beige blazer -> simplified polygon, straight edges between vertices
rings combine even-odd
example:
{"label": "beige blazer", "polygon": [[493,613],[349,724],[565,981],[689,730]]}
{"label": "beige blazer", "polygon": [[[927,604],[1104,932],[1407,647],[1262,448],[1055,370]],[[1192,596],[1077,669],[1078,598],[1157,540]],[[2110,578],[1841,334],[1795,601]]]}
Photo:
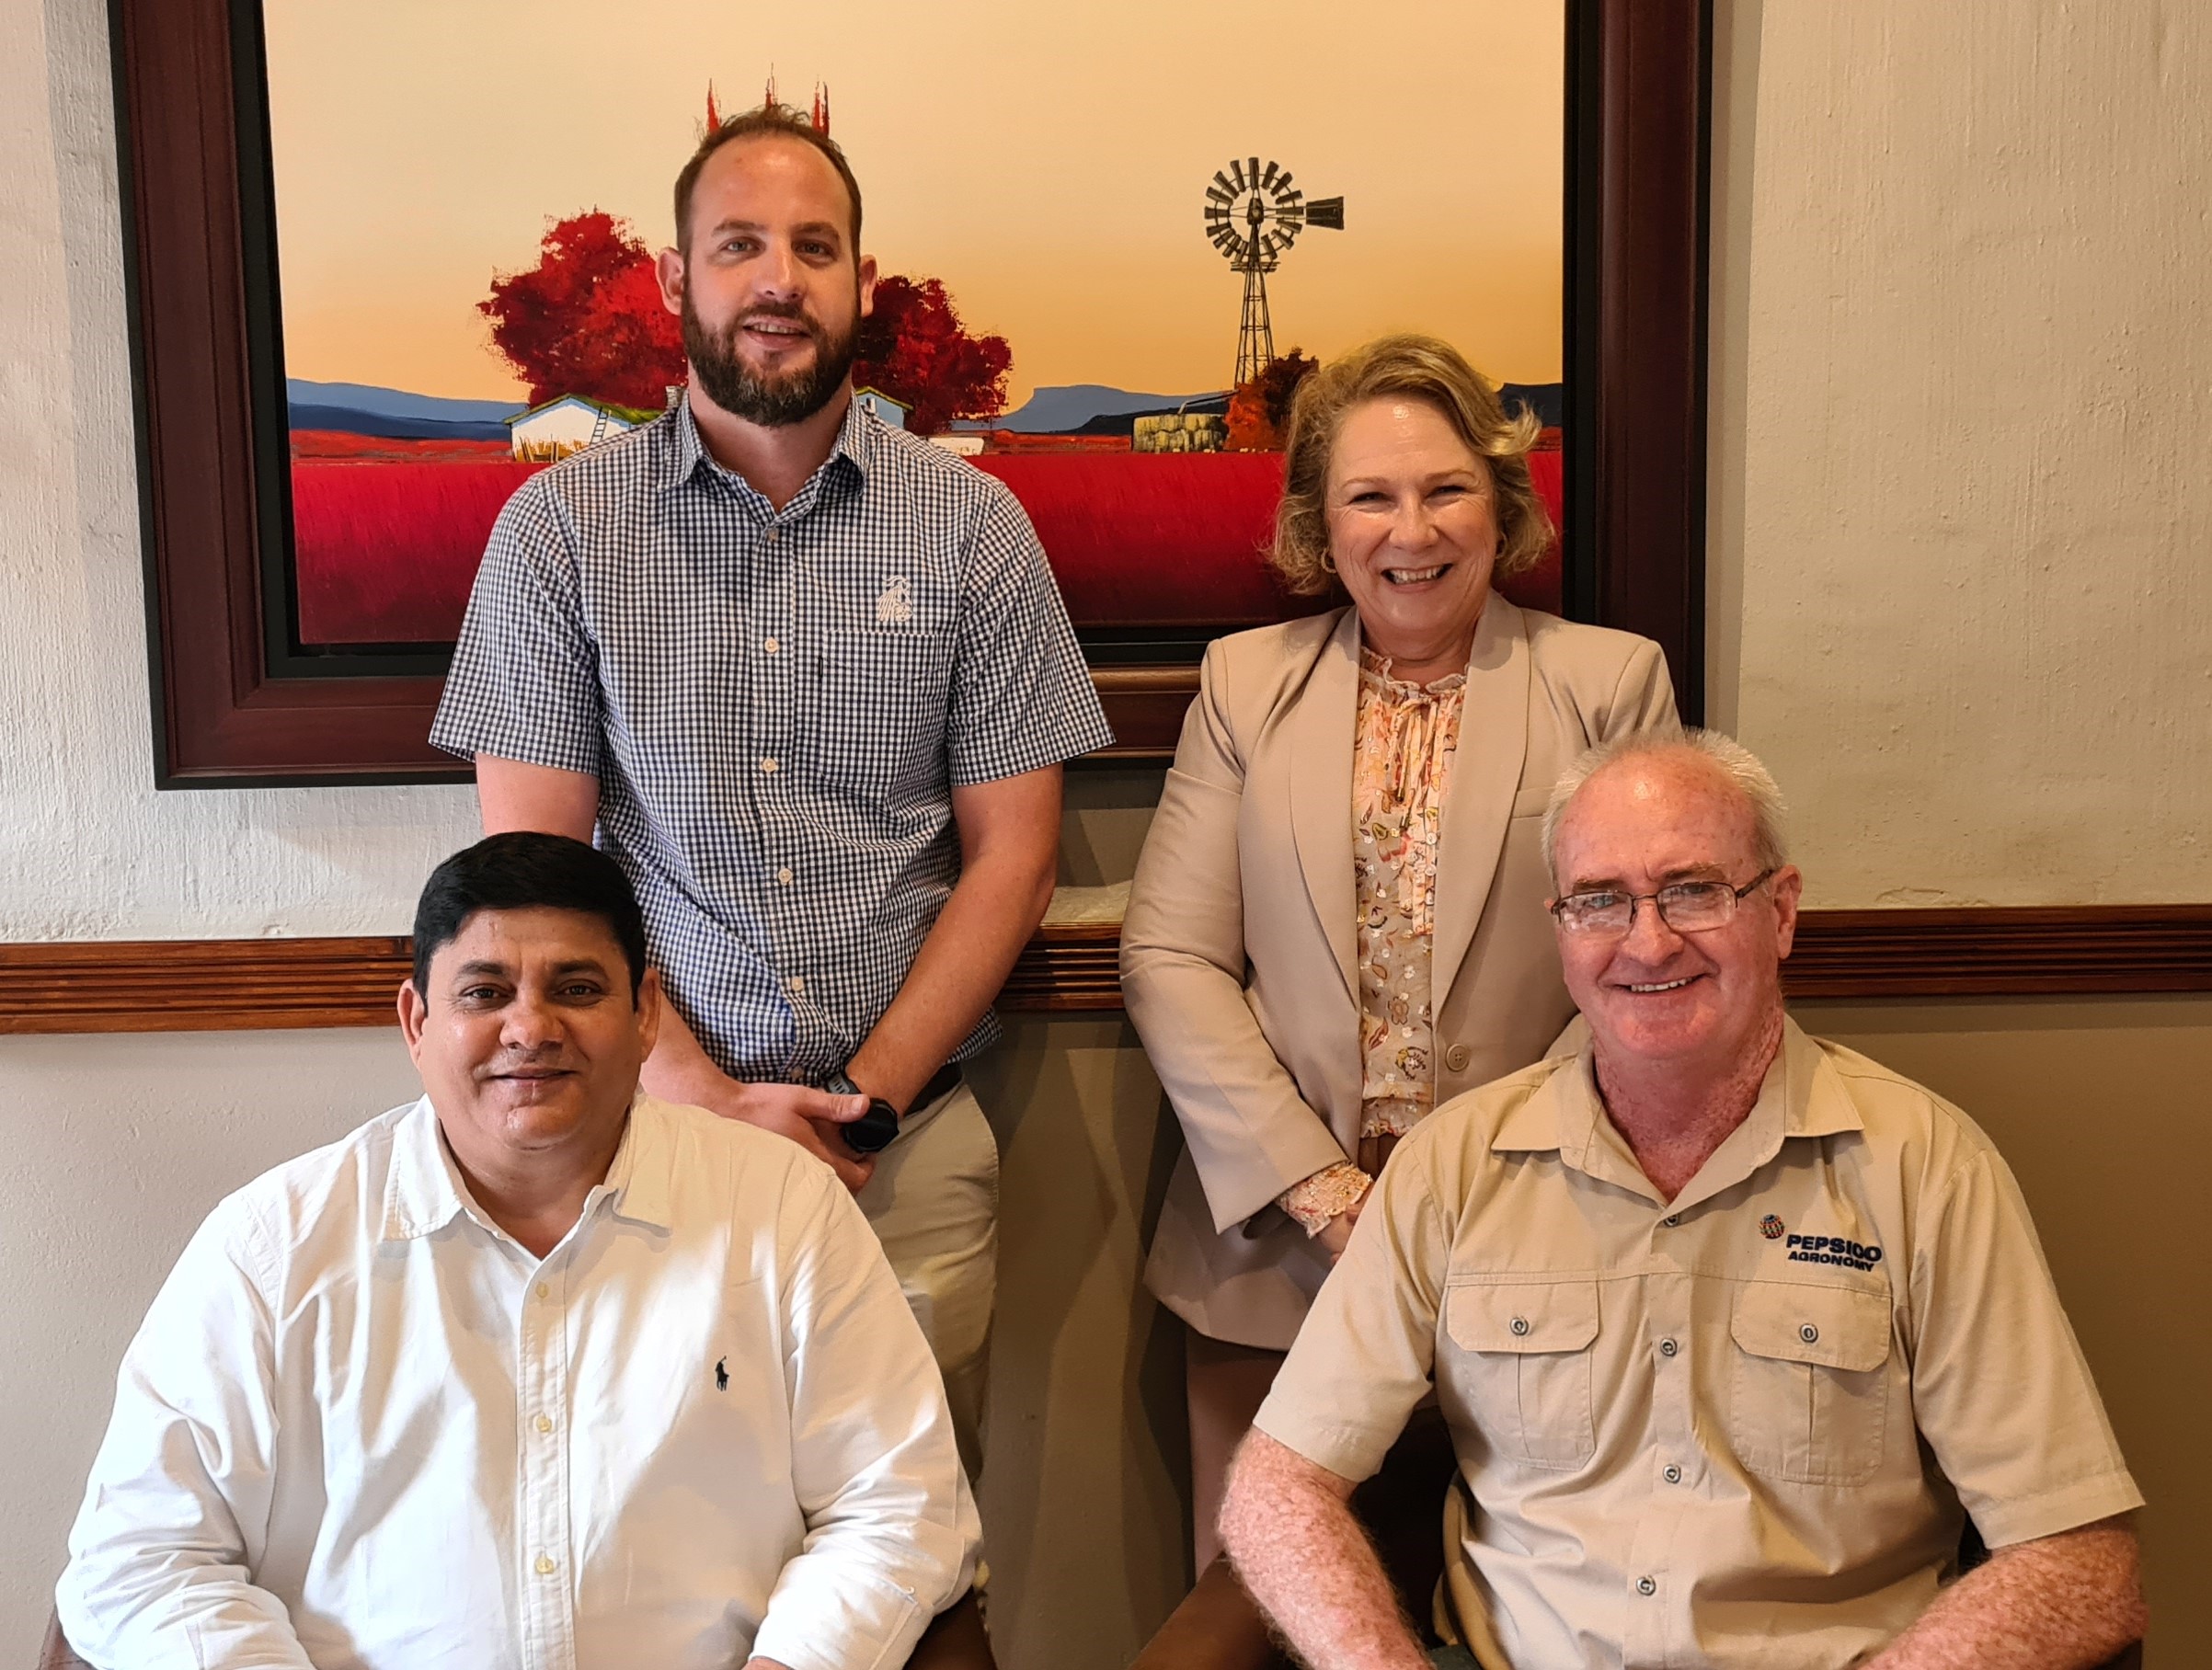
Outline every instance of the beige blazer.
{"label": "beige blazer", "polygon": [[[1203,1334],[1244,1344],[1287,1350],[1328,1267],[1326,1254],[1272,1203],[1287,1187],[1356,1152],[1362,1105],[1351,795],[1359,637],[1357,613],[1348,608],[1214,642],[1136,873],[1121,942],[1121,978],[1129,1012],[1181,1122],[1186,1141],[1154,1235],[1145,1278],[1158,1298]],[[1432,983],[1438,1103],[1538,1060],[1572,1014],[1553,944],[1539,840],[1541,818],[1556,775],[1588,746],[1621,733],[1678,725],[1662,651],[1647,639],[1523,610],[1494,594],[1478,623],[1440,837]]]}

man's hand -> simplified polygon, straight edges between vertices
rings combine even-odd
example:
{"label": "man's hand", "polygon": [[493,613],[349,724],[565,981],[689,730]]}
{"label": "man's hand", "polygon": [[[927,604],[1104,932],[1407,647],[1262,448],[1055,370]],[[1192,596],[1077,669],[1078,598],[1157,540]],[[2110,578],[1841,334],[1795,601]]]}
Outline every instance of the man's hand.
{"label": "man's hand", "polygon": [[830,1166],[847,1188],[857,1195],[873,1174],[874,1159],[855,1157],[844,1144],[839,1127],[865,1115],[868,1099],[861,1095],[839,1095],[803,1085],[736,1081],[722,1071],[705,1054],[675,1003],[664,1004],[658,1040],[641,1072],[641,1084],[651,1093],[670,1102],[704,1107],[716,1114],[771,1130],[796,1142]]}
{"label": "man's hand", "polygon": [[848,1189],[857,1194],[872,1177],[875,1158],[855,1156],[843,1141],[839,1128],[866,1113],[867,1098],[856,1095],[841,1095],[807,1086],[773,1082],[744,1082],[717,1074],[719,1084],[703,1083],[691,1101],[722,1116],[744,1122],[790,1138],[830,1165]]}

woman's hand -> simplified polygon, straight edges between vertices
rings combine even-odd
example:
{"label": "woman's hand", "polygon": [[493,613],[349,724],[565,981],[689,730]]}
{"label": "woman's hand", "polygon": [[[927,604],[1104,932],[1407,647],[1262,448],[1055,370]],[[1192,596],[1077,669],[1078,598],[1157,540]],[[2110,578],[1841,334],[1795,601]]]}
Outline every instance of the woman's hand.
{"label": "woman's hand", "polygon": [[1316,1233],[1313,1239],[1325,1249],[1333,1265],[1340,1259],[1347,1244],[1353,1229],[1366,1200],[1372,1192],[1371,1183],[1362,1195],[1342,1213],[1334,1218]]}

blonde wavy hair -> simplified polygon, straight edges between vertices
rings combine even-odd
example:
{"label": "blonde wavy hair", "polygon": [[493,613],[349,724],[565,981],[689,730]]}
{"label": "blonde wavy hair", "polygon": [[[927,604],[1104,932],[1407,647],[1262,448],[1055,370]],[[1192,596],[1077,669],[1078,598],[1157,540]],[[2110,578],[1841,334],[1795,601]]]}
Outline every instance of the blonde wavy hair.
{"label": "blonde wavy hair", "polygon": [[1429,336],[1400,333],[1372,341],[1324,365],[1301,380],[1295,394],[1287,434],[1285,487],[1277,513],[1271,565],[1293,594],[1325,594],[1336,581],[1327,534],[1325,497],[1330,459],[1346,418],[1353,408],[1370,400],[1390,397],[1419,399],[1438,410],[1487,467],[1501,540],[1493,578],[1503,578],[1535,566],[1552,540],[1553,528],[1546,507],[1531,483],[1526,459],[1542,429],[1539,419],[1526,407],[1507,418],[1494,387],[1450,343]]}

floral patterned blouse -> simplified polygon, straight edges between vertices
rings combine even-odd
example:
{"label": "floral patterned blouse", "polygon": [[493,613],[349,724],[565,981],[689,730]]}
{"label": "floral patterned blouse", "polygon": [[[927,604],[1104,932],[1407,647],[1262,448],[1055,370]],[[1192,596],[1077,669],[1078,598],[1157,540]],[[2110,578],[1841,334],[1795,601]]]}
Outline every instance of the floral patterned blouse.
{"label": "floral patterned blouse", "polygon": [[1362,647],[1356,726],[1352,791],[1363,1078],[1360,1163],[1340,1162],[1309,1177],[1278,1197],[1282,1208],[1312,1236],[1361,1196],[1392,1145],[1429,1110],[1435,1098],[1435,1051],[1431,986],[1435,891],[1443,799],[1459,734],[1466,679],[1456,673],[1422,686],[1393,679],[1390,659]]}

